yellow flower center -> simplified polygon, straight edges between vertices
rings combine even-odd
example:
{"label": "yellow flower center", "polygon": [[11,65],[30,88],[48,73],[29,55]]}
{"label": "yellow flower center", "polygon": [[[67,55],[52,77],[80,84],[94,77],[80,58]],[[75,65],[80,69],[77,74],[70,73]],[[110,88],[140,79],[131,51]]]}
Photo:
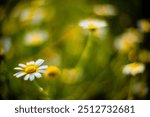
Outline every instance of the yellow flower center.
{"label": "yellow flower center", "polygon": [[141,23],[141,27],[143,31],[148,32],[150,31],[150,23],[147,21],[143,20]]}
{"label": "yellow flower center", "polygon": [[95,30],[96,28],[96,26],[95,25],[91,23],[91,24],[88,25],[88,28],[91,30]]}
{"label": "yellow flower center", "polygon": [[34,73],[38,70],[38,67],[35,65],[27,65],[24,70],[25,72],[25,73],[29,74]]}
{"label": "yellow flower center", "polygon": [[34,45],[38,45],[42,43],[42,40],[40,36],[38,35],[34,35],[34,36],[31,41],[31,44]]}
{"label": "yellow flower center", "polygon": [[124,40],[124,44],[125,48],[130,48],[131,44],[132,43],[128,40]]}
{"label": "yellow flower center", "polygon": [[28,20],[32,20],[33,19],[36,12],[36,10],[34,9],[32,9],[28,11],[28,18],[27,16]]}
{"label": "yellow flower center", "polygon": [[132,48],[134,47],[134,41],[124,38],[121,43],[122,48],[121,49],[126,52],[127,51],[128,51]]}
{"label": "yellow flower center", "polygon": [[130,65],[130,68],[133,69],[137,69],[139,66],[139,64],[135,63],[134,63]]}
{"label": "yellow flower center", "polygon": [[46,70],[46,76],[49,77],[53,77],[60,74],[60,69],[58,67],[54,66],[49,66]]}

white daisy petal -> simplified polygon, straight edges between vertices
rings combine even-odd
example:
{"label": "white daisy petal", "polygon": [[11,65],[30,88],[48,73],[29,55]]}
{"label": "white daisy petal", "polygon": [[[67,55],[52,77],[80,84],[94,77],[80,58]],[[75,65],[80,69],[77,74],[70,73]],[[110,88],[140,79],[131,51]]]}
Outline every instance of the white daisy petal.
{"label": "white daisy petal", "polygon": [[27,62],[26,65],[30,65],[30,62]]}
{"label": "white daisy petal", "polygon": [[38,78],[42,77],[41,76],[41,74],[37,72],[38,73],[33,74]]}
{"label": "white daisy petal", "polygon": [[13,75],[16,76],[21,73],[23,72],[18,72]]}
{"label": "white daisy petal", "polygon": [[126,65],[123,69],[123,73],[126,74],[130,74],[130,70]]}
{"label": "white daisy petal", "polygon": [[35,62],[33,61],[29,62],[27,62],[27,65],[35,64]]}
{"label": "white daisy petal", "polygon": [[89,19],[87,20],[82,20],[79,24],[82,28],[86,29],[90,29],[91,25],[92,27],[92,28],[96,29],[100,29],[99,28],[107,26],[107,23],[106,22],[102,20],[93,19]]}
{"label": "white daisy petal", "polygon": [[25,76],[24,79],[24,80],[28,80],[30,76],[29,74]]}
{"label": "white daisy petal", "polygon": [[34,74],[31,74],[29,78],[30,81],[33,81],[35,77]]}
{"label": "white daisy petal", "polygon": [[23,72],[18,72],[18,73],[14,75],[18,78],[25,75],[25,73]]}
{"label": "white daisy petal", "polygon": [[27,66],[24,64],[19,64],[19,66],[24,68],[25,67]]}
{"label": "white daisy petal", "polygon": [[35,64],[35,62],[33,61],[31,61],[30,64]]}
{"label": "white daisy petal", "polygon": [[45,73],[45,70],[40,70],[37,72],[41,73]]}
{"label": "white daisy petal", "polygon": [[39,66],[45,61],[43,59],[39,59],[34,63]]}
{"label": "white daisy petal", "polygon": [[16,70],[23,70],[23,68],[17,67],[13,68]]}
{"label": "white daisy petal", "polygon": [[49,67],[46,65],[44,65],[38,68],[41,70],[42,69],[45,69]]}

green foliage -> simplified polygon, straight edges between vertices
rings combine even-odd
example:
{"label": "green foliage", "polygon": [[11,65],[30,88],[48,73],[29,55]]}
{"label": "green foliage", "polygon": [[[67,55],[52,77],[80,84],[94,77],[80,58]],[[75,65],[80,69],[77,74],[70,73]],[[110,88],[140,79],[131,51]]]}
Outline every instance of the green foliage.
{"label": "green foliage", "polygon": [[[148,32],[142,32],[136,24],[140,19],[137,11],[141,10],[140,1],[133,0],[123,3],[125,2],[117,0],[111,1],[107,0],[95,0],[91,1],[87,0],[38,0],[20,1],[14,0],[11,4],[11,2],[6,3],[8,7],[0,6],[0,52],[0,99],[24,99],[22,100],[30,99],[44,100],[49,99],[145,99],[148,94],[148,86],[147,82],[148,76],[147,68],[141,73],[134,76],[125,74],[122,71],[124,65],[136,62],[143,63],[144,65],[148,65],[150,61],[148,57],[150,53],[147,49],[141,46],[145,41],[145,35],[150,33]],[[23,80],[23,77],[17,79],[13,74],[17,73],[14,69],[20,63],[25,63],[29,61],[34,61],[40,58],[44,59],[47,66],[57,66],[60,70],[61,73],[57,76],[52,76],[47,79],[44,73],[40,79],[35,78],[35,81],[27,81]],[[85,29],[79,26],[79,22],[86,19],[94,19],[106,21],[107,26],[96,30]],[[123,42],[123,47],[126,46],[130,51],[123,51],[116,46],[115,43],[117,39],[121,40],[123,38],[129,38],[130,41],[134,38],[139,40],[130,44]],[[99,7],[99,15],[93,10],[96,5],[103,5],[103,10]],[[135,30],[136,34],[131,31],[131,35],[124,37],[128,30]],[[111,10],[114,10],[114,14],[110,15]],[[106,4],[108,7],[104,8]],[[111,9],[113,5],[113,9]]]}

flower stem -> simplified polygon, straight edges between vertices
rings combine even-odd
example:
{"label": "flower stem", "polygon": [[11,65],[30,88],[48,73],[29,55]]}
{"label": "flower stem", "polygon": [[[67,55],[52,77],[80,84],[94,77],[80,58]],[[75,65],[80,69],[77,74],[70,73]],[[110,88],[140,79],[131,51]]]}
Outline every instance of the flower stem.
{"label": "flower stem", "polygon": [[133,90],[136,79],[135,77],[131,77],[129,87],[128,96],[128,100],[132,100],[134,98],[133,94]]}
{"label": "flower stem", "polygon": [[45,91],[44,90],[35,80],[34,83],[34,84],[37,88],[39,92],[40,92],[49,99],[49,96],[47,92]]}
{"label": "flower stem", "polygon": [[75,67],[78,67],[83,65],[83,67],[86,62],[86,60],[88,56],[91,46],[92,42],[91,35],[93,34],[90,33],[87,38],[87,40],[82,52],[77,63]]}

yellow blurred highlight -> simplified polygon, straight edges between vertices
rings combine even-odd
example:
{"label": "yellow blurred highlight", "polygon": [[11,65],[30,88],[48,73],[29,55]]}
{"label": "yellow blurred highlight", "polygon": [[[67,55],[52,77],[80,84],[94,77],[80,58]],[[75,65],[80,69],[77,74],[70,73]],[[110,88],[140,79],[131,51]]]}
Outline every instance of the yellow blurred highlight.
{"label": "yellow blurred highlight", "polygon": [[[64,39],[67,39],[67,41],[77,40],[78,41],[81,38],[82,34],[81,34],[80,28],[78,26],[68,25],[64,30],[63,36],[62,36]],[[66,41],[66,40],[65,41]]]}
{"label": "yellow blurred highlight", "polygon": [[83,33],[78,26],[76,26],[68,25],[64,30],[64,32],[62,36],[63,41],[65,44],[66,49],[67,53],[71,54],[72,55],[77,55],[82,51],[84,39],[84,35]]}
{"label": "yellow blurred highlight", "polygon": [[116,48],[117,49],[121,52],[126,53],[128,52],[135,47],[136,47],[137,43],[138,43],[142,40],[140,40],[141,35],[140,34],[137,30],[132,28],[132,29],[127,30],[127,31],[117,38],[114,43]]}
{"label": "yellow blurred highlight", "polygon": [[80,79],[79,78],[81,74],[79,69],[75,68],[73,69],[63,69],[62,74],[62,79],[61,77],[62,82],[66,83],[67,84],[72,84],[77,83]]}
{"label": "yellow blurred highlight", "polygon": [[61,73],[60,69],[58,67],[54,66],[50,66],[46,69],[45,78],[47,79],[51,79],[55,77],[60,75]]}
{"label": "yellow blurred highlight", "polygon": [[25,35],[24,39],[25,45],[30,46],[37,46],[42,44],[47,40],[48,36],[48,32],[41,30],[37,30],[29,32]]}
{"label": "yellow blurred highlight", "polygon": [[140,31],[144,32],[148,33],[146,32],[150,32],[150,21],[146,20],[147,19],[143,19],[138,21],[138,26]]}
{"label": "yellow blurred highlight", "polygon": [[0,44],[0,55],[3,55],[4,53],[3,47],[1,43]]}

